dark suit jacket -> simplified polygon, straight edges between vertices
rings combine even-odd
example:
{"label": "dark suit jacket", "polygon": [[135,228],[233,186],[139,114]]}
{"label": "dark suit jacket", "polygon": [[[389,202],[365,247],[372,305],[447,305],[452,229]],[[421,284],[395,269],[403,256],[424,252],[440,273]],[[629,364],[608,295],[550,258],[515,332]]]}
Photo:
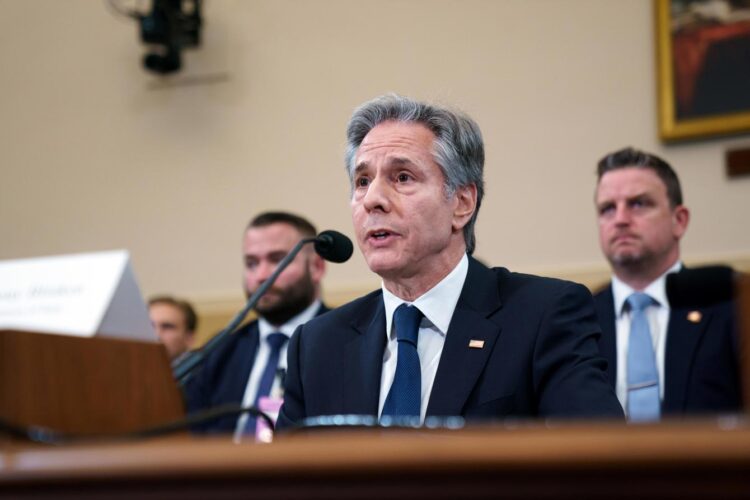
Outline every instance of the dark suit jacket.
{"label": "dark suit jacket", "polygon": [[[499,419],[507,416],[622,417],[622,410],[611,387],[606,380],[604,360],[599,355],[596,342],[600,329],[597,323],[590,294],[585,287],[570,282],[513,273],[501,268],[489,269],[470,257],[467,277],[448,330],[427,410],[427,416],[464,416],[468,418]],[[384,304],[381,291],[376,291],[309,322],[297,330],[290,341],[284,403],[277,424],[282,430],[307,417],[337,414],[377,415],[384,348],[386,344]],[[484,340],[483,349],[468,348],[471,339]]]}
{"label": "dark suit jacket", "polygon": [[[722,303],[714,306],[697,309],[672,309],[668,323],[664,367],[664,398],[662,402],[663,415],[700,414],[737,411],[741,408],[737,346],[732,303]],[[594,297],[603,332],[599,342],[600,351],[608,361],[608,378],[613,388],[616,384],[617,362],[614,300],[611,286],[607,286]],[[692,311],[699,311],[701,318],[697,323],[688,320],[688,314]]]}
{"label": "dark suit jacket", "polygon": [[[242,327],[214,352],[207,357],[203,365],[188,383],[185,389],[186,404],[188,413],[207,409],[226,404],[241,404],[249,376],[255,361],[259,343],[259,329],[257,320]],[[239,415],[233,415],[214,420],[194,427],[194,431],[207,433],[234,432]],[[324,304],[315,314],[321,314],[329,310]]]}

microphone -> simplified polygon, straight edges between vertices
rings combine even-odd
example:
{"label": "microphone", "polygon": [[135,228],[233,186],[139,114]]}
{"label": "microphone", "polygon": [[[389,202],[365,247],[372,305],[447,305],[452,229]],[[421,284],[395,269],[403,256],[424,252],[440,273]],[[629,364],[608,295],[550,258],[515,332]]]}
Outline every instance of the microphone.
{"label": "microphone", "polygon": [[191,352],[173,368],[173,376],[184,389],[192,374],[208,355],[219,348],[228,337],[235,332],[249,312],[273,284],[277,278],[306,244],[313,243],[316,251],[321,257],[332,262],[339,263],[344,262],[349,259],[353,251],[353,246],[351,240],[342,234],[332,230],[327,230],[314,237],[301,239],[286,256],[281,260],[272,274],[251,296],[244,307],[223,330],[207,341],[202,348]]}
{"label": "microphone", "polygon": [[720,265],[714,265],[682,270],[676,273],[668,274],[666,278],[666,293],[671,308],[697,308],[706,307],[723,302],[732,301],[735,297],[735,272],[731,267]]}
{"label": "microphone", "polygon": [[353,252],[353,245],[350,239],[344,235],[334,230],[328,230],[320,233],[315,240],[314,245],[315,250],[323,259],[336,263],[341,263],[347,261],[351,256]]}
{"label": "microphone", "polygon": [[418,416],[384,416],[379,419],[374,415],[344,414],[336,414],[308,417],[295,425],[291,430],[302,431],[324,429],[361,428],[430,429],[446,429],[455,430],[464,428],[467,423],[465,418],[460,416],[449,416],[445,417],[433,416],[426,416],[423,423]]}

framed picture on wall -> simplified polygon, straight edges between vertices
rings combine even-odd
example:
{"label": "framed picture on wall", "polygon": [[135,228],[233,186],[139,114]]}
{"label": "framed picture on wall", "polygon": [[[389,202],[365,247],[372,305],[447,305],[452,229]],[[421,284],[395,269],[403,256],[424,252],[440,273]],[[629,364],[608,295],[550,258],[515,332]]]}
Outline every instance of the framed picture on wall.
{"label": "framed picture on wall", "polygon": [[668,141],[699,138],[750,131],[750,0],[654,0],[656,15],[659,108],[659,130],[662,140]]}

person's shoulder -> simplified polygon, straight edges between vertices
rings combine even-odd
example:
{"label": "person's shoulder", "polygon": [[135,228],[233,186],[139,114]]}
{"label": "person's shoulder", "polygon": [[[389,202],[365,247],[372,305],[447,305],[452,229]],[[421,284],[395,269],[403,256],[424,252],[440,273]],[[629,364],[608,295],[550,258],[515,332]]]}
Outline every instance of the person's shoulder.
{"label": "person's shoulder", "polygon": [[[233,353],[237,352],[236,346],[242,342],[252,342],[254,336],[256,340],[259,335],[258,321],[255,319],[243,325],[233,333],[229,334],[227,338],[212,352],[207,356],[205,364],[209,366],[222,366]],[[217,335],[222,332],[217,332]]]}
{"label": "person's shoulder", "polygon": [[592,294],[596,302],[597,301],[605,301],[607,300],[612,301],[612,285],[610,281],[600,285],[592,290]]}
{"label": "person's shoulder", "polygon": [[375,308],[382,299],[382,290],[378,289],[342,305],[328,310],[311,319],[304,325],[304,329],[309,330],[328,325],[350,322],[361,317],[362,315]]}
{"label": "person's shoulder", "polygon": [[536,294],[553,295],[557,293],[561,293],[567,290],[575,290],[582,289],[589,291],[584,285],[571,281],[563,279],[510,271],[509,269],[502,267],[495,267],[490,269],[495,275],[501,290],[502,294],[522,293],[527,294]]}
{"label": "person's shoulder", "polygon": [[258,319],[253,319],[238,328],[234,334],[235,335],[251,335],[255,333],[258,333],[259,329],[258,324]]}

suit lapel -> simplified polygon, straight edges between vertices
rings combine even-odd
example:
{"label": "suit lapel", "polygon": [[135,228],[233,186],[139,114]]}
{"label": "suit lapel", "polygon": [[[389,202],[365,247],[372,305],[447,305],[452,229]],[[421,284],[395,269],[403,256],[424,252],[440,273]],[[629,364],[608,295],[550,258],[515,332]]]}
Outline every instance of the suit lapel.
{"label": "suit lapel", "polygon": [[243,399],[250,373],[252,369],[257,352],[259,343],[259,331],[258,322],[254,321],[234,335],[238,335],[236,345],[232,347],[231,359],[225,372],[231,375],[226,378],[227,382],[227,395],[220,398],[229,402],[234,402],[241,403]]}
{"label": "suit lapel", "polygon": [[602,335],[599,342],[600,353],[606,360],[608,364],[607,375],[612,388],[616,386],[617,374],[616,333],[616,323],[613,294],[611,285],[602,292],[600,297],[597,297],[597,312],[602,331]]}
{"label": "suit lapel", "polygon": [[360,312],[356,316],[351,326],[355,332],[353,338],[344,348],[345,367],[344,372],[344,390],[343,399],[345,406],[343,413],[366,415],[377,415],[378,410],[380,385],[383,357],[386,341],[385,333],[386,325],[384,307],[381,293],[374,293]]}
{"label": "suit lapel", "polygon": [[670,312],[670,317],[668,326],[665,353],[664,396],[663,407],[665,411],[671,413],[684,411],[688,389],[689,377],[695,352],[701,338],[710,322],[710,314],[703,310],[698,313],[698,321],[688,321],[688,314],[694,311],[685,309],[675,309]]}
{"label": "suit lapel", "polygon": [[[501,307],[498,289],[498,282],[495,273],[470,257],[467,277],[448,330],[427,409],[427,415],[460,415],[464,406],[488,360],[500,331],[499,325],[488,318]],[[484,343],[482,348],[470,348],[469,344],[473,339]]]}

